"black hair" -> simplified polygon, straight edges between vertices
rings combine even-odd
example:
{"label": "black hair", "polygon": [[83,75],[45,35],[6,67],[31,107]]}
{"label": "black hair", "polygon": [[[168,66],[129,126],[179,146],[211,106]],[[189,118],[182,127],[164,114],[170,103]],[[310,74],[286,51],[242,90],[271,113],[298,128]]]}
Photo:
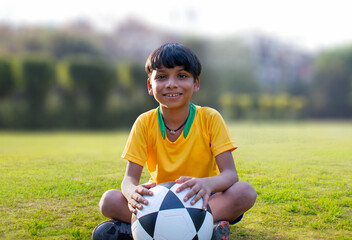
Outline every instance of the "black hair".
{"label": "black hair", "polygon": [[195,79],[200,75],[201,71],[201,65],[199,60],[197,56],[187,47],[181,44],[175,43],[166,43],[161,46],[153,51],[149,56],[146,62],[145,68],[146,74],[150,75],[152,71],[162,67],[163,66],[167,68],[172,68],[176,66],[183,66],[185,70],[191,73]]}

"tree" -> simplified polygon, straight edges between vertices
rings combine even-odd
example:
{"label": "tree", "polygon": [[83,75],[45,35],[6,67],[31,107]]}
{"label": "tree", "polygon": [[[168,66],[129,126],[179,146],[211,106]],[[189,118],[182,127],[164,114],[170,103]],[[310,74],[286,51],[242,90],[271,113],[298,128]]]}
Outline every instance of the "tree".
{"label": "tree", "polygon": [[352,81],[352,46],[346,46],[338,48],[327,50],[318,55],[314,67],[314,71],[313,82],[311,88],[311,101],[310,109],[313,115],[317,117],[325,117],[336,118],[352,117],[352,102],[350,101]]}
{"label": "tree", "polygon": [[105,106],[108,94],[114,82],[115,78],[114,72],[111,65],[106,61],[95,58],[79,58],[70,60],[69,69],[69,74],[72,80],[77,105],[82,104],[78,101],[83,100],[83,105],[87,102],[88,106],[83,106],[83,111],[87,109],[88,115],[86,116],[82,115],[77,117],[81,120],[86,121],[88,125],[83,127],[103,127],[104,114]]}
{"label": "tree", "polygon": [[[201,77],[201,95],[205,97],[206,99],[203,104],[218,107],[215,103],[219,101],[223,92],[230,92],[240,94],[250,94],[250,95],[258,93],[259,89],[259,85],[254,74],[253,70],[255,63],[249,48],[240,40],[236,38],[230,38],[228,39],[221,39],[215,42],[209,43],[205,49],[206,53],[206,57],[204,57],[203,67]],[[206,91],[204,91],[204,86],[206,87]]]}
{"label": "tree", "polygon": [[100,47],[99,44],[89,37],[71,33],[72,34],[66,33],[61,33],[56,35],[53,39],[51,43],[51,51],[53,55],[59,59],[69,56],[77,55],[98,56],[103,56],[103,51]]}
{"label": "tree", "polygon": [[10,96],[11,93],[15,85],[15,82],[12,70],[10,61],[5,59],[0,59],[0,99],[6,97]]}
{"label": "tree", "polygon": [[52,59],[33,55],[22,60],[22,72],[24,87],[24,91],[27,99],[28,109],[28,127],[35,128],[40,127],[42,124],[44,111],[44,106],[46,97],[50,88],[53,86],[55,78],[54,63]]}

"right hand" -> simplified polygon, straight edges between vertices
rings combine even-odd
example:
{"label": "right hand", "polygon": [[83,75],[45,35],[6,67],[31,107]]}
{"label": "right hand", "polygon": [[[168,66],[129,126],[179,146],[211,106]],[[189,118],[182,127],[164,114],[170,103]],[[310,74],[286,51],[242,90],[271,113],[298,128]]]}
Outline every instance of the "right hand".
{"label": "right hand", "polygon": [[131,189],[131,194],[127,197],[129,210],[133,213],[137,213],[137,209],[141,210],[143,207],[143,205],[141,204],[147,205],[148,203],[148,201],[143,197],[144,195],[151,196],[153,195],[153,192],[149,190],[151,188],[157,185],[156,184],[155,182],[149,182],[147,183],[136,186],[132,191]]}

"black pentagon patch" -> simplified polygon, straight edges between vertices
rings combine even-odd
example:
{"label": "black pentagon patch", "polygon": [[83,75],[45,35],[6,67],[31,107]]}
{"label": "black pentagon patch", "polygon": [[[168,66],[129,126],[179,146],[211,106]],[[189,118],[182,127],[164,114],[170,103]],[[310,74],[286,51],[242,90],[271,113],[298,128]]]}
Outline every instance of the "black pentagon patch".
{"label": "black pentagon patch", "polygon": [[170,189],[175,185],[175,182],[167,182],[163,183],[159,184],[159,185],[164,187]]}
{"label": "black pentagon patch", "polygon": [[199,240],[197,233],[194,238],[191,240]]}
{"label": "black pentagon patch", "polygon": [[155,212],[141,217],[139,218],[139,222],[147,233],[151,236],[155,235],[154,234],[156,220],[158,213],[159,212]]}
{"label": "black pentagon patch", "polygon": [[170,190],[164,198],[160,208],[160,212],[162,210],[174,209],[179,208],[184,208],[184,206],[183,204],[177,196],[171,191]]}
{"label": "black pentagon patch", "polygon": [[211,209],[209,205],[207,205],[206,211],[210,212],[212,215],[212,213]]}
{"label": "black pentagon patch", "polygon": [[206,215],[206,211],[205,211],[201,209],[191,208],[187,208],[187,210],[194,224],[194,226],[197,232],[198,232],[202,225],[204,221]]}

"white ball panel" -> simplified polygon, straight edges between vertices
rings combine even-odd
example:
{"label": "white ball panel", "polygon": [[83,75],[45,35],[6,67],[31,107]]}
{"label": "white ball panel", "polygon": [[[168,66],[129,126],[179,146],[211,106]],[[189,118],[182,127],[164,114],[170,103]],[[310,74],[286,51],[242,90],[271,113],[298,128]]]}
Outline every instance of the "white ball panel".
{"label": "white ball panel", "polygon": [[207,211],[206,216],[201,227],[198,232],[198,238],[201,239],[211,239],[213,231],[213,216],[208,212]]}
{"label": "white ball panel", "polygon": [[[164,210],[159,212],[156,222],[156,226],[154,234],[154,240],[161,240],[165,239],[170,240],[192,240],[196,233],[192,220],[189,215],[186,209],[173,209],[171,210]],[[176,227],[170,227],[171,226],[178,226]]]}
{"label": "white ball panel", "polygon": [[170,190],[174,192],[182,202],[183,203],[185,207],[190,208],[196,208],[201,209],[203,205],[203,199],[201,199],[198,201],[193,205],[190,204],[191,200],[196,196],[194,196],[186,201],[186,202],[183,200],[186,195],[189,191],[191,189],[185,189],[182,191],[178,193],[176,193],[176,189],[182,184],[176,183]]}
{"label": "white ball panel", "polygon": [[[143,205],[143,206],[142,210],[137,209],[137,217],[139,218],[150,213],[159,211],[161,204],[166,194],[168,193],[169,189],[166,188],[162,186],[156,186],[156,187],[149,189],[155,194],[152,196],[144,196],[144,198],[148,201],[148,205]],[[154,197],[157,196],[159,197]]]}
{"label": "white ball panel", "polygon": [[149,235],[144,229],[141,225],[139,221],[135,221],[131,226],[132,234],[134,239],[137,240],[153,240],[152,236]]}

